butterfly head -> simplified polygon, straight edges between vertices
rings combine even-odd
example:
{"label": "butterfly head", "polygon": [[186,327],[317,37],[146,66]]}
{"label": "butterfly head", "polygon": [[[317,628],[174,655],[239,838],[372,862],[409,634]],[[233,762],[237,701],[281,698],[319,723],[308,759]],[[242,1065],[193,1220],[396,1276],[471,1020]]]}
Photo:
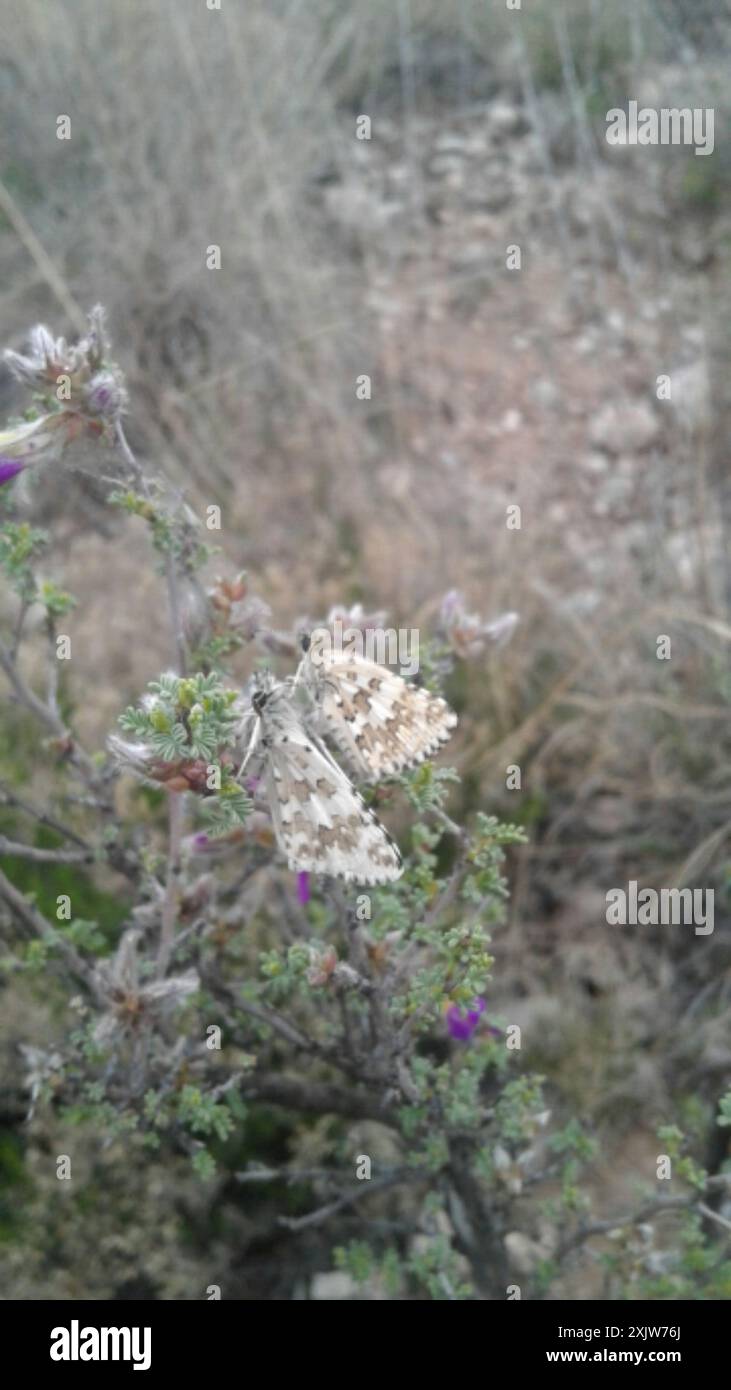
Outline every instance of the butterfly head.
{"label": "butterfly head", "polygon": [[252,707],[257,715],[261,715],[266,704],[270,697],[271,692],[264,690],[256,690],[252,697]]}
{"label": "butterfly head", "polygon": [[255,672],[252,680],[251,705],[256,715],[260,717],[265,707],[275,692],[278,684],[272,672],[266,669]]}

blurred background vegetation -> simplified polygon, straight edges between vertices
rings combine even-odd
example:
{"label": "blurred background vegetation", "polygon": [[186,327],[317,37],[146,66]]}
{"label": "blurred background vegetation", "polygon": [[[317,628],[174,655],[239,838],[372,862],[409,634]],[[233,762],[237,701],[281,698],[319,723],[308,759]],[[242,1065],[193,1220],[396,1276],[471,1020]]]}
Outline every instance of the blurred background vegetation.
{"label": "blurred background vegetation", "polygon": [[[727,1150],[712,1118],[730,1070],[728,903],[731,829],[728,496],[731,226],[728,68],[731,16],[724,0],[534,0],[517,13],[495,0],[249,0],[208,11],[203,1],[2,0],[4,42],[0,65],[0,295],[4,343],[19,349],[36,320],[74,336],[92,302],[103,300],[132,399],[129,439],[179,483],[195,510],[221,505],[225,562],[248,571],[283,626],[338,602],[387,609],[394,625],[431,624],[444,591],[457,587],[484,617],[517,609],[522,623],[510,647],[462,669],[447,693],[462,716],[452,758],[463,778],[450,813],[460,820],[483,807],[525,825],[530,842],[512,851],[510,920],[495,936],[495,1009],[525,1027],[531,1057],[562,1103],[583,1113],[601,1142],[598,1203],[627,1203],[642,1165],[655,1160],[655,1126],[679,1107],[701,1155],[716,1172]],[[59,1021],[26,984],[7,978],[1,1011],[0,1240],[10,1252],[3,1297],[88,1296],[90,1265],[97,1297],[186,1297],[218,1259],[243,1297],[333,1296],[317,1284],[319,1251],[263,1235],[284,1194],[254,1198],[230,1179],[203,1190],[182,1158],[179,1172],[114,1147],[96,1161],[70,1219],[51,1200],[43,1130],[27,1132],[17,1044],[52,1043]],[[62,695],[84,735],[98,748],[117,715],[171,657],[156,582],[143,563],[145,536],[106,510],[94,478],[66,470],[27,497],[28,517],[53,528],[53,576],[79,599],[68,623],[76,655]],[[704,938],[683,927],[609,930],[604,893],[634,878],[642,884],[715,887],[717,930]],[[632,99],[646,105],[715,107],[716,150],[606,146],[605,112]],[[117,884],[66,867],[12,862],[6,872],[45,907],[72,890],[76,913],[113,937],[127,909]],[[27,716],[3,704],[2,778],[42,800],[45,777]],[[292,1117],[263,1107],[251,1114],[231,1167],[308,1148]],[[0,376],[2,414],[19,407],[15,386]],[[522,792],[505,790],[505,767],[522,766]],[[522,531],[505,528],[506,505],[521,504]],[[372,117],[372,140],[355,140],[356,115]],[[656,376],[670,374],[673,400],[657,401]],[[657,635],[672,637],[672,661],[656,660]],[[506,247],[521,246],[522,270],[506,270]],[[355,378],[371,376],[371,401],[356,400]],[[56,140],[58,114],[71,117],[71,141]],[[221,270],[206,268],[209,245],[221,246]],[[16,816],[0,809],[0,827],[9,834]]]}

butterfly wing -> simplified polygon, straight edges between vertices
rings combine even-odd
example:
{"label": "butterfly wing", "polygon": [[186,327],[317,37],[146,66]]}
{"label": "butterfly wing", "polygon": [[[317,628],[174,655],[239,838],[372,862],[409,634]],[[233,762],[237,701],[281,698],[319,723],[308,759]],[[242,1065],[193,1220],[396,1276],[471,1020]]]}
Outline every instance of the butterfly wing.
{"label": "butterfly wing", "polygon": [[393,881],[402,875],[402,865],[398,848],[339,767],[297,721],[268,733],[266,773],[267,792],[278,843],[292,869],[340,877],[348,881],[371,885]]}
{"label": "butterfly wing", "polygon": [[458,718],[443,699],[422,688],[408,684],[402,677],[364,657],[328,653],[309,663],[307,681],[314,694],[324,727],[359,776],[374,780],[411,768],[435,753],[450,736]]}

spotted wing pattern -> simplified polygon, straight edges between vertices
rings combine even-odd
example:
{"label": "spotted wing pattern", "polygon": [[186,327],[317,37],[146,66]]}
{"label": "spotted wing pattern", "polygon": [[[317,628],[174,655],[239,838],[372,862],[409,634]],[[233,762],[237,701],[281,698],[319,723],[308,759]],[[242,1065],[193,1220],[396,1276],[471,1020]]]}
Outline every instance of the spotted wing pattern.
{"label": "spotted wing pattern", "polygon": [[401,772],[434,755],[450,736],[458,718],[443,699],[422,688],[409,684],[399,675],[365,657],[330,653],[306,662],[305,681],[314,697],[324,730],[330,735],[356,775],[374,781],[388,775]]}
{"label": "spotted wing pattern", "polygon": [[278,844],[292,869],[330,875],[369,886],[397,880],[403,871],[398,847],[331,756],[308,732],[283,690],[262,708],[265,782]]}

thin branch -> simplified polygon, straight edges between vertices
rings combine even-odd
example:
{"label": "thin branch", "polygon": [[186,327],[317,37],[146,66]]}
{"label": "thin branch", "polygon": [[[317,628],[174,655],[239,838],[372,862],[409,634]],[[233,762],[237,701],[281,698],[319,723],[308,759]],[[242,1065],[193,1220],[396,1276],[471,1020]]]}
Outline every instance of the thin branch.
{"label": "thin branch", "polygon": [[116,438],[125,461],[133,474],[136,485],[144,492],[145,496],[149,498],[150,494],[146,477],[142,468],[128,442],[121,420],[117,419],[115,427]]}
{"label": "thin branch", "polygon": [[236,1180],[242,1183],[279,1182],[285,1182],[289,1185],[314,1181],[335,1181],[342,1180],[342,1171],[322,1168],[284,1169],[277,1169],[260,1166],[240,1171],[235,1174]]}
{"label": "thin branch", "polygon": [[23,799],[12,789],[2,782],[0,786],[0,804],[13,805],[42,825],[79,845],[83,849],[90,849],[82,837],[69,827],[46,813],[41,811]]}
{"label": "thin branch", "polygon": [[66,282],[15,201],[7,187],[0,180],[0,209],[5,215],[45,281],[54,294],[62,307],[81,334],[86,333],[88,325],[86,317],[70,292]]}
{"label": "thin branch", "polygon": [[0,666],[4,671],[19,701],[60,740],[69,742],[71,759],[82,767],[89,780],[96,780],[97,771],[91,759],[79,745],[76,739],[56,712],[40,699],[26,683],[19,671],[10,652],[4,643],[0,640]]}
{"label": "thin branch", "polygon": [[174,556],[168,552],[165,567],[168,602],[175,644],[178,673],[183,676],[187,674],[188,668],[188,657],[187,644],[183,625],[178,582],[178,574]]}
{"label": "thin branch", "polygon": [[242,1096],[254,1097],[292,1110],[323,1114],[334,1114],[353,1119],[374,1119],[386,1124],[393,1119],[392,1111],[386,1103],[380,1102],[372,1096],[359,1091],[354,1086],[341,1086],[324,1082],[311,1082],[299,1076],[292,1076],[255,1073],[242,1082]]}
{"label": "thin branch", "polygon": [[32,690],[23,679],[7,647],[0,640],[0,666],[5,672],[18,700],[23,704],[58,738],[70,738],[70,734],[63,722]]}
{"label": "thin branch", "polygon": [[165,975],[173,952],[175,941],[175,928],[178,916],[179,902],[181,848],[185,818],[184,793],[170,793],[168,799],[168,822],[169,828],[166,885],[161,917],[161,930],[157,964],[157,972],[160,977]]}
{"label": "thin branch", "polygon": [[38,863],[93,863],[95,857],[92,849],[73,850],[40,848],[12,841],[4,836],[0,835],[0,852]]}
{"label": "thin branch", "polygon": [[48,622],[47,681],[47,706],[56,718],[61,719],[58,702],[59,668],[59,661],[57,656],[55,626],[54,622]]}
{"label": "thin branch", "polygon": [[726,1231],[731,1232],[731,1222],[717,1212],[710,1208],[704,1203],[700,1202],[698,1205],[698,1211],[708,1219],[723,1227]]}
{"label": "thin branch", "polygon": [[[168,551],[165,557],[165,573],[169,612],[175,644],[178,674],[182,676],[187,675],[188,665],[188,654],[181,609],[178,581],[178,573],[174,554]],[[117,442],[123,457],[133,474],[135,484],[149,501],[151,495],[147,477],[128,441],[120,419],[115,426]]]}
{"label": "thin branch", "polygon": [[293,1023],[272,1009],[265,1008],[245,1000],[235,1000],[236,1009],[260,1022],[270,1028],[296,1047],[314,1055],[320,1051],[320,1045],[304,1033]]}
{"label": "thin branch", "polygon": [[[651,1220],[660,1213],[674,1211],[678,1212],[695,1208],[711,1218],[717,1216],[709,1209],[704,1211],[704,1204],[700,1202],[697,1193],[692,1192],[688,1194],[654,1198],[644,1204],[633,1213],[624,1216],[596,1221],[579,1227],[559,1245],[556,1254],[558,1260],[563,1259],[572,1249],[590,1239],[624,1227],[637,1225]],[[717,1190],[731,1187],[731,1175],[718,1175],[707,1178],[704,1190]]]}
{"label": "thin branch", "polygon": [[278,1224],[292,1231],[299,1231],[307,1228],[324,1224],[328,1219],[339,1211],[354,1205],[366,1197],[402,1182],[420,1177],[416,1169],[410,1168],[403,1168],[377,1179],[362,1180],[357,1187],[342,1195],[326,1205],[311,1212],[304,1216],[295,1218],[279,1217]]}
{"label": "thin branch", "polygon": [[92,970],[77,952],[74,946],[61,935],[30,900],[24,896],[0,870],[0,894],[11,910],[30,931],[44,941],[59,954],[68,970],[82,980],[98,1003],[105,1004],[106,1002]]}
{"label": "thin branch", "polygon": [[253,1018],[276,1033],[298,1049],[310,1055],[316,1055],[342,1063],[342,1056],[339,1048],[331,1048],[310,1037],[293,1022],[270,1007],[239,998],[237,994],[212,975],[201,967],[201,979],[205,985],[217,999],[228,1004],[233,1010]]}
{"label": "thin branch", "polygon": [[31,605],[23,598],[20,603],[17,620],[14,628],[12,645],[9,654],[14,664],[16,662],[22,638],[25,621]]}
{"label": "thin branch", "polygon": [[468,840],[467,832],[451,819],[441,807],[431,807],[431,812],[443,827],[447,831],[460,841],[464,842]]}
{"label": "thin branch", "polygon": [[[184,819],[183,797],[171,793],[168,811],[169,834],[165,898],[163,907],[157,969],[161,978],[166,973],[174,948],[175,928],[178,910],[181,844]],[[182,618],[175,556],[169,550],[165,557],[165,573],[169,612],[175,645],[178,675],[186,676],[188,668],[188,654]],[[121,452],[134,477],[136,484],[149,500],[150,491],[146,475],[128,441],[122,423],[119,419],[116,424],[116,437]]]}

